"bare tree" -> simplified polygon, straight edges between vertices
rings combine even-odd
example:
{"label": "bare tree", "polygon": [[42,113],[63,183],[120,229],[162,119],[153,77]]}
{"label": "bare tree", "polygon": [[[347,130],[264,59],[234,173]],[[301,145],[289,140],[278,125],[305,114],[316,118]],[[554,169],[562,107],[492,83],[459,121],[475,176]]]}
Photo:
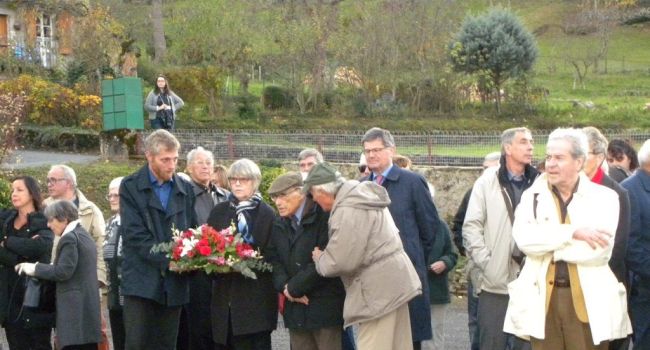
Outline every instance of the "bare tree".
{"label": "bare tree", "polygon": [[154,53],[154,58],[153,62],[157,64],[163,62],[166,56],[167,48],[164,29],[163,22],[163,5],[162,0],[151,0],[151,15],[153,31]]}

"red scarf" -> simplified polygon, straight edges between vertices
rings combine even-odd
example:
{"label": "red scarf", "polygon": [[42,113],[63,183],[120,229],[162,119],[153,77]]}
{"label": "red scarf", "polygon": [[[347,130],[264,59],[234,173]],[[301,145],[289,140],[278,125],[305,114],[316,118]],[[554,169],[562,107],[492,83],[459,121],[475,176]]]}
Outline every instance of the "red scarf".
{"label": "red scarf", "polygon": [[591,181],[598,184],[602,184],[602,180],[603,180],[605,174],[602,168],[600,167],[598,167],[598,168],[595,175],[591,178]]}

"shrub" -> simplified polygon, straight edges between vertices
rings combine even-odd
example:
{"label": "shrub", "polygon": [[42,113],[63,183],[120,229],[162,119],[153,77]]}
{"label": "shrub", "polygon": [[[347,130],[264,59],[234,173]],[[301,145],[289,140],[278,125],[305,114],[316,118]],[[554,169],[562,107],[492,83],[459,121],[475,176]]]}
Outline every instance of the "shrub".
{"label": "shrub", "polygon": [[25,95],[26,114],[29,121],[35,124],[44,125],[76,126],[91,129],[99,130],[101,126],[101,98],[97,96],[84,94],[74,89],[67,88],[61,85],[47,81],[41,78],[28,75],[22,75],[15,79],[0,83],[0,90],[12,93]]}
{"label": "shrub", "polygon": [[188,66],[186,67],[179,67],[167,69],[166,75],[169,80],[171,89],[186,101],[193,102],[207,102],[209,114],[216,118],[221,109],[221,92],[223,87],[222,72],[217,66]]}
{"label": "shrub", "polygon": [[24,96],[21,94],[16,94],[9,92],[2,92],[0,95],[0,118],[0,163],[14,150],[17,148],[18,144],[17,140],[18,130],[24,118],[25,113],[24,102]]}
{"label": "shrub", "polygon": [[7,180],[0,178],[0,209],[4,209],[9,208],[12,206],[11,199],[11,186],[9,182]]}
{"label": "shrub", "polygon": [[270,85],[265,87],[262,92],[261,100],[262,106],[266,109],[271,110],[275,110],[283,108],[290,106],[290,102],[291,100],[287,91],[279,86]]}
{"label": "shrub", "polygon": [[262,180],[260,184],[259,189],[260,193],[262,193],[263,198],[266,203],[274,207],[275,207],[273,202],[268,194],[268,189],[273,181],[279,176],[287,171],[280,166],[276,167],[271,167],[263,165],[260,165],[260,169],[262,174]]}

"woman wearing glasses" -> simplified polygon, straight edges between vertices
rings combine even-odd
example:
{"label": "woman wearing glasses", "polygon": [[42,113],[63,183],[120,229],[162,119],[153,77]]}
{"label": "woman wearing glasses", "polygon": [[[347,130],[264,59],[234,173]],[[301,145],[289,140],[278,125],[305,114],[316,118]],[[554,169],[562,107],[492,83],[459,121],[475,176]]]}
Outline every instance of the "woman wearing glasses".
{"label": "woman wearing glasses", "polygon": [[103,246],[103,255],[107,270],[108,279],[109,283],[107,297],[107,304],[112,334],[113,346],[114,350],[119,350],[124,349],[125,339],[125,333],[122,310],[123,304],[123,298],[119,292],[121,277],[122,243],[122,239],[120,230],[121,224],[119,209],[119,188],[123,177],[119,177],[114,179],[110,182],[106,198],[110,205],[112,216],[108,219],[105,232],[106,234]]}
{"label": "woman wearing glasses", "polygon": [[[271,273],[256,271],[257,279],[250,279],[238,273],[219,274],[215,276],[212,289],[211,314],[214,349],[240,349],[271,350],[271,333],[277,326],[277,295],[273,286]],[[243,239],[264,255],[271,238],[272,227],[275,216],[273,209],[263,201],[257,189],[261,181],[261,173],[259,167],[249,159],[240,159],[232,164],[227,172],[231,191],[228,201],[217,204],[209,215],[208,224],[219,231],[234,223]]]}

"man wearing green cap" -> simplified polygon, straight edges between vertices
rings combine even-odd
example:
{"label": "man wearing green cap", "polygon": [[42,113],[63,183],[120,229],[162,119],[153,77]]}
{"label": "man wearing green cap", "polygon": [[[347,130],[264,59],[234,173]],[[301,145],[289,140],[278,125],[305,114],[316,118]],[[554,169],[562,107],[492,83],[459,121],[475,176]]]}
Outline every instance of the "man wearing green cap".
{"label": "man wearing green cap", "polygon": [[330,212],[329,227],[329,243],[325,249],[314,248],[312,255],[316,269],[320,275],[328,277],[339,276],[345,285],[346,295],[343,316],[346,325],[359,324],[357,345],[360,350],[409,350],[413,349],[408,302],[422,293],[422,286],[414,267],[404,249],[396,226],[388,209],[390,200],[384,188],[372,182],[360,182],[343,178],[335,168],[326,163],[315,165],[304,183],[303,191],[312,193],[313,198],[325,211]]}
{"label": "man wearing green cap", "polygon": [[311,254],[313,249],[319,247],[324,249],[328,242],[328,215],[309,197],[302,192],[303,181],[300,172],[289,172],[278,177],[270,186],[269,193],[277,208],[280,216],[273,224],[272,244],[273,278],[275,288],[285,296],[284,323],[289,330],[291,349],[320,350],[340,350],[343,320],[342,314],[345,291],[339,278],[326,278],[318,275]]}

